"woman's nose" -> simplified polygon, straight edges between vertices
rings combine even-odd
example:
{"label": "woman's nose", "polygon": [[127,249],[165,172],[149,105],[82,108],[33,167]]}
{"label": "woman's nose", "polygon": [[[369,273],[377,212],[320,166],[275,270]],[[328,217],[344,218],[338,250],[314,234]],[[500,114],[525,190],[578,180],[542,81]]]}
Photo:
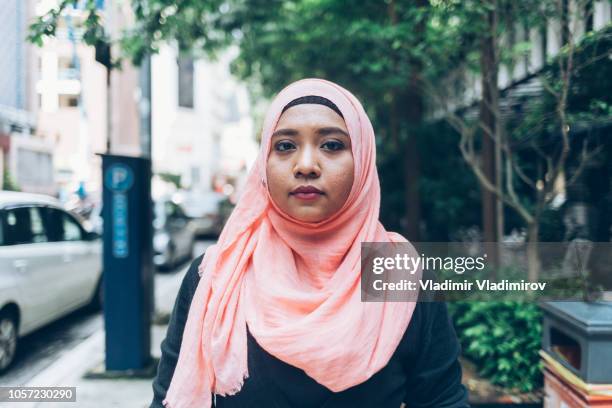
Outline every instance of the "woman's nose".
{"label": "woman's nose", "polygon": [[305,147],[300,150],[296,158],[296,162],[294,168],[294,174],[296,178],[303,177],[312,178],[316,178],[320,176],[321,171],[317,155],[315,151],[312,147]]}

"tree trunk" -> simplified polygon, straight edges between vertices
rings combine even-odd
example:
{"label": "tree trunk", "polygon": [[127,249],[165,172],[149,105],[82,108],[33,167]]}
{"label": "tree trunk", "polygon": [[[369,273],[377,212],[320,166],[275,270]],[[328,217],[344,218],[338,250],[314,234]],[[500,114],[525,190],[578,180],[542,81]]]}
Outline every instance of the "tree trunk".
{"label": "tree trunk", "polygon": [[541,263],[539,253],[539,223],[535,221],[528,224],[528,231],[527,254],[528,274],[528,278],[530,282],[535,282],[538,280],[541,268]]}
{"label": "tree trunk", "polygon": [[[414,241],[420,241],[421,204],[419,182],[420,184],[420,163],[417,146],[417,140],[415,132],[409,131],[408,137],[403,146],[404,153],[403,164],[403,169],[405,185],[406,221],[407,219],[406,234],[408,239]],[[422,103],[420,94],[413,94],[413,102],[408,105],[408,118],[411,123],[418,124],[422,119]]]}
{"label": "tree trunk", "polygon": [[[399,138],[399,125],[396,96],[396,90],[391,88],[390,93],[389,113],[390,123],[390,134],[394,149],[398,149],[400,145]],[[391,26],[395,26],[397,23],[397,14],[395,6],[395,0],[390,0],[387,10]],[[397,56],[395,53],[391,53],[391,61],[394,71],[397,70]]]}
{"label": "tree trunk", "polygon": [[[404,153],[403,170],[405,186],[406,218],[407,222],[406,235],[409,240],[420,241],[421,204],[419,182],[420,184],[420,165],[416,130],[423,120],[424,112],[424,99],[422,91],[419,85],[419,80],[422,69],[422,62],[414,58],[410,63],[411,71],[406,91],[401,100],[401,106],[406,111],[404,126],[408,132],[408,137],[404,139],[403,148]],[[425,17],[414,27],[416,42],[423,38],[426,18]],[[425,0],[416,0],[416,7],[427,7],[429,3]],[[393,18],[397,18],[393,9]]]}
{"label": "tree trunk", "polygon": [[420,190],[419,186],[420,182],[420,160],[418,150],[418,142],[416,130],[418,126],[423,120],[423,96],[416,82],[416,77],[410,81],[407,91],[401,95],[400,107],[401,105],[404,112],[403,125],[401,130],[403,134],[401,148],[402,154],[402,167],[404,183],[404,188],[405,216],[407,223],[404,233],[409,240],[416,241],[420,240],[421,205]]}
{"label": "tree trunk", "polygon": [[[482,149],[482,166],[485,176],[490,180],[492,184],[497,186],[500,182],[497,169],[496,150],[495,138],[498,130],[497,116],[499,112],[499,107],[497,81],[498,77],[497,48],[497,15],[496,4],[493,4],[490,11],[485,15],[485,35],[481,41],[481,55],[480,62],[482,74],[482,99],[480,105],[479,119],[482,125],[483,140]],[[500,238],[499,231],[500,214],[498,208],[498,201],[497,195],[482,187],[482,208],[483,242],[499,242]],[[499,255],[496,247],[489,261],[497,267]]]}

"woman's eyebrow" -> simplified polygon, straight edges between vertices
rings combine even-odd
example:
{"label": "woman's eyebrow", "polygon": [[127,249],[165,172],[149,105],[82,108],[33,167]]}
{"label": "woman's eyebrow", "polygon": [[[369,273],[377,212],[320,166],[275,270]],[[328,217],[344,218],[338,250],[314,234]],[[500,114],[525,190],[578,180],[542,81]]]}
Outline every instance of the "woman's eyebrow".
{"label": "woman's eyebrow", "polygon": [[[331,127],[324,127],[317,129],[316,133],[320,135],[325,135],[337,133],[341,133],[347,137],[350,137],[348,133],[342,129],[338,127],[333,126]],[[299,130],[284,128],[275,131],[271,137],[284,136],[295,136],[299,134]]]}
{"label": "woman's eyebrow", "polygon": [[294,136],[298,134],[299,133],[297,130],[293,129],[279,129],[274,132],[271,137],[280,136]]}
{"label": "woman's eyebrow", "polygon": [[348,133],[342,129],[338,127],[324,127],[317,130],[317,133],[321,135],[326,135],[336,133],[340,133],[346,136],[346,137],[350,137]]}

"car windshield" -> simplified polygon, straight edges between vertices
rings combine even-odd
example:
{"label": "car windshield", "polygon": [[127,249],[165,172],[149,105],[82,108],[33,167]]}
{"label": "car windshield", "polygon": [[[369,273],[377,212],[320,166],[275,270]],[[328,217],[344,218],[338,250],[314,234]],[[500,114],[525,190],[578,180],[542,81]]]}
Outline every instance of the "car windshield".
{"label": "car windshield", "polygon": [[161,226],[166,223],[167,219],[172,218],[176,218],[180,217],[183,213],[180,207],[175,203],[171,201],[163,200],[161,201],[156,201],[154,204],[154,220],[155,224]]}

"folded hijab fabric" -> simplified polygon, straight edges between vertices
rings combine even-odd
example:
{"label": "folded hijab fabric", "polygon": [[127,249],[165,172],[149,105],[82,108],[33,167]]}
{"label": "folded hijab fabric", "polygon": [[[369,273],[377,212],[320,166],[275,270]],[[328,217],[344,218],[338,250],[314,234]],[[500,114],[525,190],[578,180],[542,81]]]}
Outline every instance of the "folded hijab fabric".
{"label": "folded hijab fabric", "polygon": [[[335,393],[364,382],[387,364],[404,334],[415,307],[414,302],[362,302],[360,288],[361,242],[407,242],[400,234],[386,231],[379,221],[380,187],[376,165],[375,136],[371,123],[359,101],[350,92],[338,85],[322,79],[302,79],[284,88],[271,103],[263,125],[261,149],[238,202],[215,245],[208,249],[198,269],[201,277],[188,314],[177,365],[163,405],[168,408],[211,407],[213,395],[232,395],[238,392],[249,375],[247,363],[247,327],[262,348],[275,357],[302,370],[312,378]],[[302,222],[286,214],[273,202],[267,189],[266,166],[271,137],[284,107],[294,99],[313,95],[327,98],[340,109],[351,138],[355,178],[347,200],[339,211],[323,221],[314,223]]]}

